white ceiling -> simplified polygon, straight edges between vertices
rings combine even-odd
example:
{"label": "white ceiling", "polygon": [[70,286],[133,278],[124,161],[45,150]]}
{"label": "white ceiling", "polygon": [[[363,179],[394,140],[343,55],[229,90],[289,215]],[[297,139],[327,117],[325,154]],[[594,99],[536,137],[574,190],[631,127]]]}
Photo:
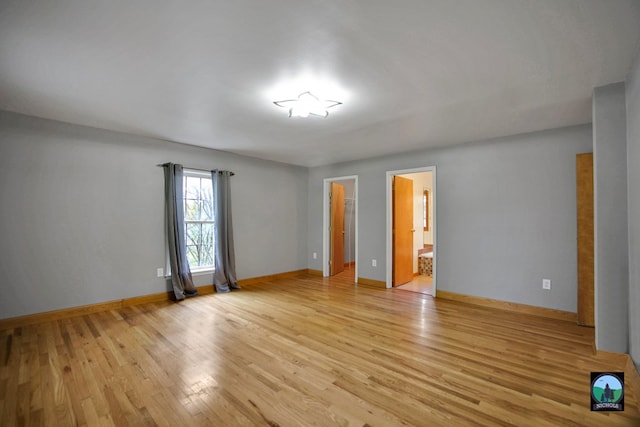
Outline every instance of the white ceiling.
{"label": "white ceiling", "polygon": [[[51,1],[1,0],[0,5],[0,109],[69,122],[224,150],[251,156],[305,166],[312,166],[590,122],[592,87],[624,80],[640,42],[640,0],[288,0],[180,1],[138,0],[134,1],[62,0]],[[291,98],[306,90],[345,103],[332,109],[328,118],[288,118],[287,112],[271,102]]]}

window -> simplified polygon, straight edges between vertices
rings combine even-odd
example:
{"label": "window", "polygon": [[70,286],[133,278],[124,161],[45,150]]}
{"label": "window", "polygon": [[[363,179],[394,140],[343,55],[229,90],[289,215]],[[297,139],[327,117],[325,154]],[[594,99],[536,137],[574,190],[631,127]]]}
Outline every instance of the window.
{"label": "window", "polygon": [[183,182],[184,188],[185,240],[187,257],[190,267],[194,271],[214,268],[214,237],[213,192],[211,175],[207,173],[185,169]]}
{"label": "window", "polygon": [[423,231],[429,231],[429,192],[426,188],[423,192]]}

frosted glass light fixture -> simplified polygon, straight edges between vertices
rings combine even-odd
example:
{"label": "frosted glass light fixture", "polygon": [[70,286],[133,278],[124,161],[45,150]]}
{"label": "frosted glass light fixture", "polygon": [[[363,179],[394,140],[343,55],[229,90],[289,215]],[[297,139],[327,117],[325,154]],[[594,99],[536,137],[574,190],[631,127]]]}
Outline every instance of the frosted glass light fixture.
{"label": "frosted glass light fixture", "polygon": [[314,95],[307,91],[299,95],[297,99],[293,99],[280,101],[274,101],[274,104],[280,107],[287,108],[289,112],[289,117],[307,117],[311,116],[327,117],[329,113],[328,109],[341,104],[341,102],[329,100],[320,100]]}

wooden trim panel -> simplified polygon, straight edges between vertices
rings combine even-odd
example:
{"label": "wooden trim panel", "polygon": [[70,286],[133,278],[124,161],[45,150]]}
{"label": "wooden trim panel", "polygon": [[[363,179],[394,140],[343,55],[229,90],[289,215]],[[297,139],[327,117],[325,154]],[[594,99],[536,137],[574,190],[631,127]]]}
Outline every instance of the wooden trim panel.
{"label": "wooden trim panel", "polygon": [[33,314],[10,318],[0,320],[0,330],[18,327],[62,319],[110,310],[152,302],[165,301],[169,299],[169,292],[154,294],[124,299],[68,308],[46,312]]}
{"label": "wooden trim panel", "polygon": [[436,298],[451,300],[487,307],[533,315],[566,321],[577,322],[577,314],[575,313],[552,309],[539,307],[516,303],[497,300],[461,294],[440,290],[436,290]]}
{"label": "wooden trim panel", "polygon": [[[172,291],[158,293],[87,305],[66,308],[47,312],[39,313],[4,319],[0,319],[0,330],[18,327],[62,319],[126,307],[156,302],[160,302],[170,300],[174,300],[174,295]],[[306,269],[293,271],[258,277],[239,280],[239,286],[293,277],[310,272]],[[200,296],[214,293],[214,288],[212,284],[197,287]]]}
{"label": "wooden trim panel", "polygon": [[635,396],[640,396],[640,374],[633,361],[630,355],[625,354],[627,361],[625,371],[625,380],[626,384],[630,386]]}
{"label": "wooden trim panel", "polygon": [[291,278],[307,273],[308,271],[307,269],[299,270],[274,274],[245,279],[239,280],[237,284],[241,286],[258,283],[268,281]]}
{"label": "wooden trim panel", "polygon": [[577,283],[578,287],[577,296],[577,319],[579,325],[595,327],[594,290],[594,208],[593,153],[576,154],[576,186],[577,232]]}
{"label": "wooden trim panel", "polygon": [[386,288],[386,282],[382,281],[360,277],[358,279],[358,285],[361,285],[371,287],[382,288]]}

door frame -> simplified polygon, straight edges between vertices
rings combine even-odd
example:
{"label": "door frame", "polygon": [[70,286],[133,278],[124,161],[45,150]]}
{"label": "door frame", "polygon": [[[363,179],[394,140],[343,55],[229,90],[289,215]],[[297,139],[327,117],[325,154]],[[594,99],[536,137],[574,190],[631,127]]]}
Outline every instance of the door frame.
{"label": "door frame", "polygon": [[393,237],[392,233],[393,223],[393,176],[400,175],[415,173],[432,172],[432,197],[434,209],[433,210],[433,268],[433,296],[436,297],[437,269],[437,264],[438,260],[437,253],[437,235],[438,231],[437,220],[437,182],[436,165],[417,168],[387,171],[386,174],[386,288],[392,288],[393,272]]}
{"label": "door frame", "polygon": [[322,267],[323,277],[328,277],[330,273],[329,265],[330,255],[330,211],[329,207],[330,203],[330,195],[331,182],[354,180],[355,230],[355,263],[354,280],[356,284],[358,280],[358,255],[359,251],[358,226],[359,209],[358,208],[358,174],[348,176],[325,178],[323,186],[323,242]]}

